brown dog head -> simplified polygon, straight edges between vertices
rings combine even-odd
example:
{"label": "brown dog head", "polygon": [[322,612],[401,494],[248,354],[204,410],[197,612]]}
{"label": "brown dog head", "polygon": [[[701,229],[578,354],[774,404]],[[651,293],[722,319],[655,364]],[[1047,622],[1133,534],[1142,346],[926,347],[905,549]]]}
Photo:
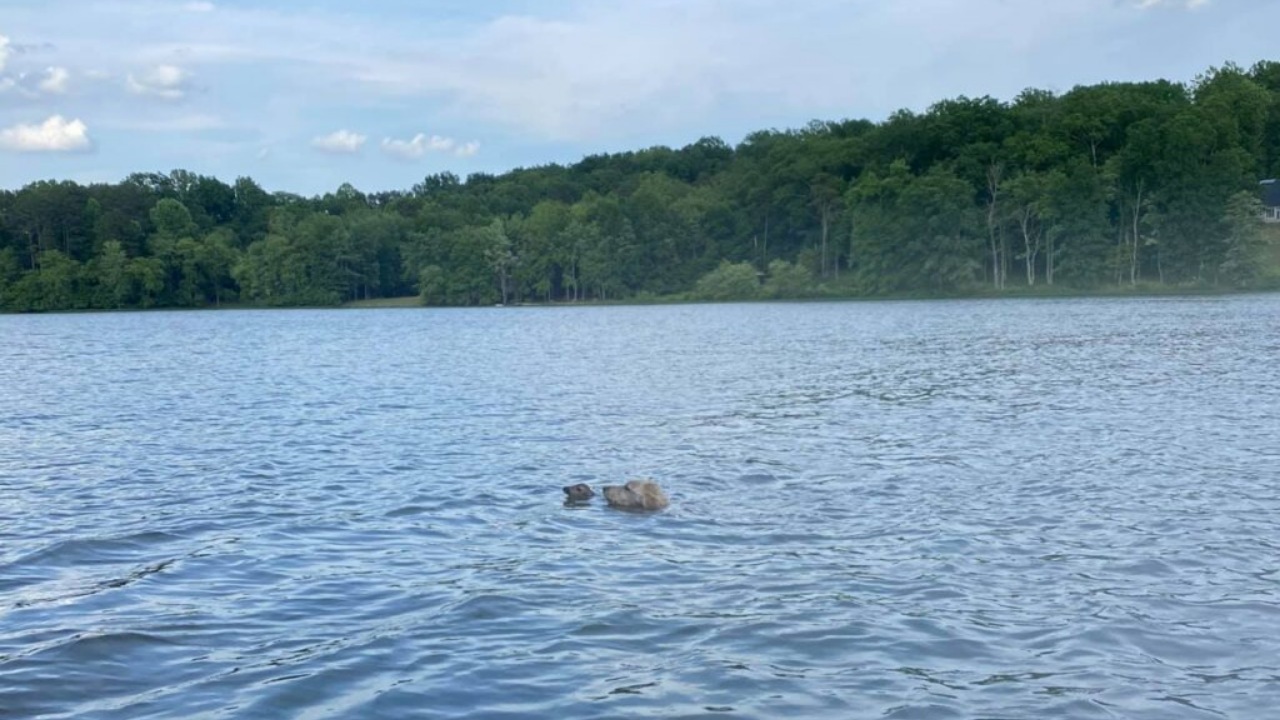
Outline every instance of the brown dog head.
{"label": "brown dog head", "polygon": [[578,503],[585,502],[591,499],[595,494],[594,490],[586,483],[579,483],[574,485],[566,486],[562,488],[566,496],[566,502],[571,503]]}
{"label": "brown dog head", "polygon": [[607,486],[603,488],[603,493],[609,505],[616,508],[632,510],[660,510],[666,508],[669,504],[668,499],[657,483],[647,480],[632,480],[621,486]]}

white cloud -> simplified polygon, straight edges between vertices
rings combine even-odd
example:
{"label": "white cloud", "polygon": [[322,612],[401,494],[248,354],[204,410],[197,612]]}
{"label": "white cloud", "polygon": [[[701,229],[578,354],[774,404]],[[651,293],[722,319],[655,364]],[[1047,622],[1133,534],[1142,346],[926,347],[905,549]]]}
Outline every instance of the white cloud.
{"label": "white cloud", "polygon": [[69,71],[65,68],[59,67],[49,67],[46,70],[44,79],[39,82],[39,89],[43,92],[51,94],[64,94],[67,92],[70,75]]}
{"label": "white cloud", "polygon": [[187,94],[189,79],[189,73],[180,67],[169,64],[160,64],[140,76],[129,74],[126,79],[126,86],[130,92],[140,95],[150,95],[172,100],[183,98]]}
{"label": "white cloud", "polygon": [[157,115],[153,113],[145,117],[132,117],[109,123],[96,123],[101,127],[105,124],[109,127],[126,129],[131,131],[154,132],[196,132],[228,129],[231,125],[219,115],[200,113],[191,113],[175,115]]}
{"label": "white cloud", "polygon": [[312,146],[321,151],[338,154],[352,154],[358,152],[367,140],[367,136],[342,129],[328,135],[316,137],[312,141]]}
{"label": "white cloud", "polygon": [[1157,7],[1161,7],[1176,6],[1180,5],[1185,8],[1191,10],[1205,6],[1209,4],[1210,0],[1138,0],[1137,4],[1140,9],[1149,9]]}
{"label": "white cloud", "polygon": [[382,149],[388,154],[405,159],[416,159],[421,157],[426,153],[427,138],[422,134],[417,134],[409,141],[387,138],[382,139]]}
{"label": "white cloud", "polygon": [[7,61],[12,52],[12,47],[9,38],[3,35],[0,35],[0,72],[4,72],[7,62]]}
{"label": "white cloud", "polygon": [[187,3],[183,8],[189,12],[202,13],[206,13],[214,11],[217,7],[211,2],[196,0]]}
{"label": "white cloud", "polygon": [[0,131],[0,148],[8,150],[26,152],[62,152],[83,151],[92,148],[87,126],[79,119],[68,121],[59,115],[55,115],[38,125],[26,125],[20,124]]}
{"label": "white cloud", "polygon": [[44,72],[37,75],[27,72],[20,72],[7,75],[0,75],[0,93],[6,93],[11,91],[25,100],[32,100],[49,95],[65,95],[68,90],[71,76],[69,71],[62,67],[47,67]]}
{"label": "white cloud", "polygon": [[452,152],[462,157],[474,155],[480,146],[474,142],[461,146],[452,138],[444,137],[437,135],[428,136],[419,132],[409,140],[384,138],[382,142],[382,149],[388,154],[404,159],[412,160],[421,158],[429,152],[444,153]]}
{"label": "white cloud", "polygon": [[[438,152],[447,152],[456,148],[456,141],[450,138],[433,135],[427,140],[426,146],[427,150]],[[417,142],[421,136],[421,134],[415,136],[414,141]]]}

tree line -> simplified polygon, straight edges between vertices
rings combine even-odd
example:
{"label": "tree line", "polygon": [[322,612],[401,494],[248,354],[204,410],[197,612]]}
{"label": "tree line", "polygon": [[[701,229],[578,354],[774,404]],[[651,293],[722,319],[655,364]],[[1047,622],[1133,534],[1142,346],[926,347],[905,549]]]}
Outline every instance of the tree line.
{"label": "tree line", "polygon": [[1048,286],[1081,289],[1146,286],[1251,288],[1277,284],[1275,258],[1260,220],[1259,180],[1280,175],[1280,63],[1267,61],[1246,69],[1233,65],[1210,69],[1190,84],[1161,81],[1096,84],[1059,94],[1031,88],[1007,103],[988,97],[943,100],[921,113],[902,110],[881,121],[812,122],[804,129],[755,131],[736,146],[709,137],[685,146],[589,156],[574,164],[523,168],[500,174],[433,174],[406,191],[363,193],[348,184],[316,198],[268,191],[246,176],[231,184],[187,171],[135,174],[114,185],[43,181],[0,193],[0,308],[13,311],[215,306],[220,304],[331,305],[356,300],[416,295],[431,306],[677,297],[709,299],[1010,292]]}

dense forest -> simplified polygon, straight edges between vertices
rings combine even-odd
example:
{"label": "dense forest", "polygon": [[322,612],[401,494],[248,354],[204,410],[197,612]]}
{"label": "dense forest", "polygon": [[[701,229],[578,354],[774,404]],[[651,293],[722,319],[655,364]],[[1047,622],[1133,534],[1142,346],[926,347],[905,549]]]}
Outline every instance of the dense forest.
{"label": "dense forest", "polygon": [[319,198],[270,192],[245,176],[231,184],[179,169],[167,174],[134,174],[115,185],[44,181],[0,193],[0,308],[15,311],[211,306],[225,304],[328,305],[363,299],[418,296],[424,304],[450,305],[685,297],[706,299],[1025,292],[1030,288],[1253,288],[1279,285],[1274,250],[1260,218],[1259,180],[1280,175],[1280,62],[1262,62],[1249,69],[1231,65],[1212,69],[1187,85],[1164,81],[1083,85],[1061,95],[1029,89],[1008,103],[987,97],[943,100],[922,113],[899,111],[883,121],[814,122],[800,130],[755,132],[735,147],[713,137],[676,149],[658,147],[491,175],[433,174],[407,191],[366,194],[346,184]]}

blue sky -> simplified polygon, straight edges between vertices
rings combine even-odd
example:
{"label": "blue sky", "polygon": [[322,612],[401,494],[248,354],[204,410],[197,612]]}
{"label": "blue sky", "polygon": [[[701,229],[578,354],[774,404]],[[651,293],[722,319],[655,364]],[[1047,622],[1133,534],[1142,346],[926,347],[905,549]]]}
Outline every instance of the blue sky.
{"label": "blue sky", "polygon": [[407,189],[427,174],[448,170],[460,174],[576,160],[584,154],[688,143],[710,134],[737,144],[752,129],[799,127],[811,119],[882,118],[897,108],[923,109],[936,100],[963,94],[1010,99],[1027,86],[1063,92],[1078,84],[1135,79],[1189,80],[1209,66],[1279,58],[1280,3],[1261,0],[478,0],[301,0],[0,0],[0,188],[12,189],[42,178],[112,183],[135,171],[185,169],[231,181],[246,174],[270,189],[317,195],[348,181],[363,190]]}

